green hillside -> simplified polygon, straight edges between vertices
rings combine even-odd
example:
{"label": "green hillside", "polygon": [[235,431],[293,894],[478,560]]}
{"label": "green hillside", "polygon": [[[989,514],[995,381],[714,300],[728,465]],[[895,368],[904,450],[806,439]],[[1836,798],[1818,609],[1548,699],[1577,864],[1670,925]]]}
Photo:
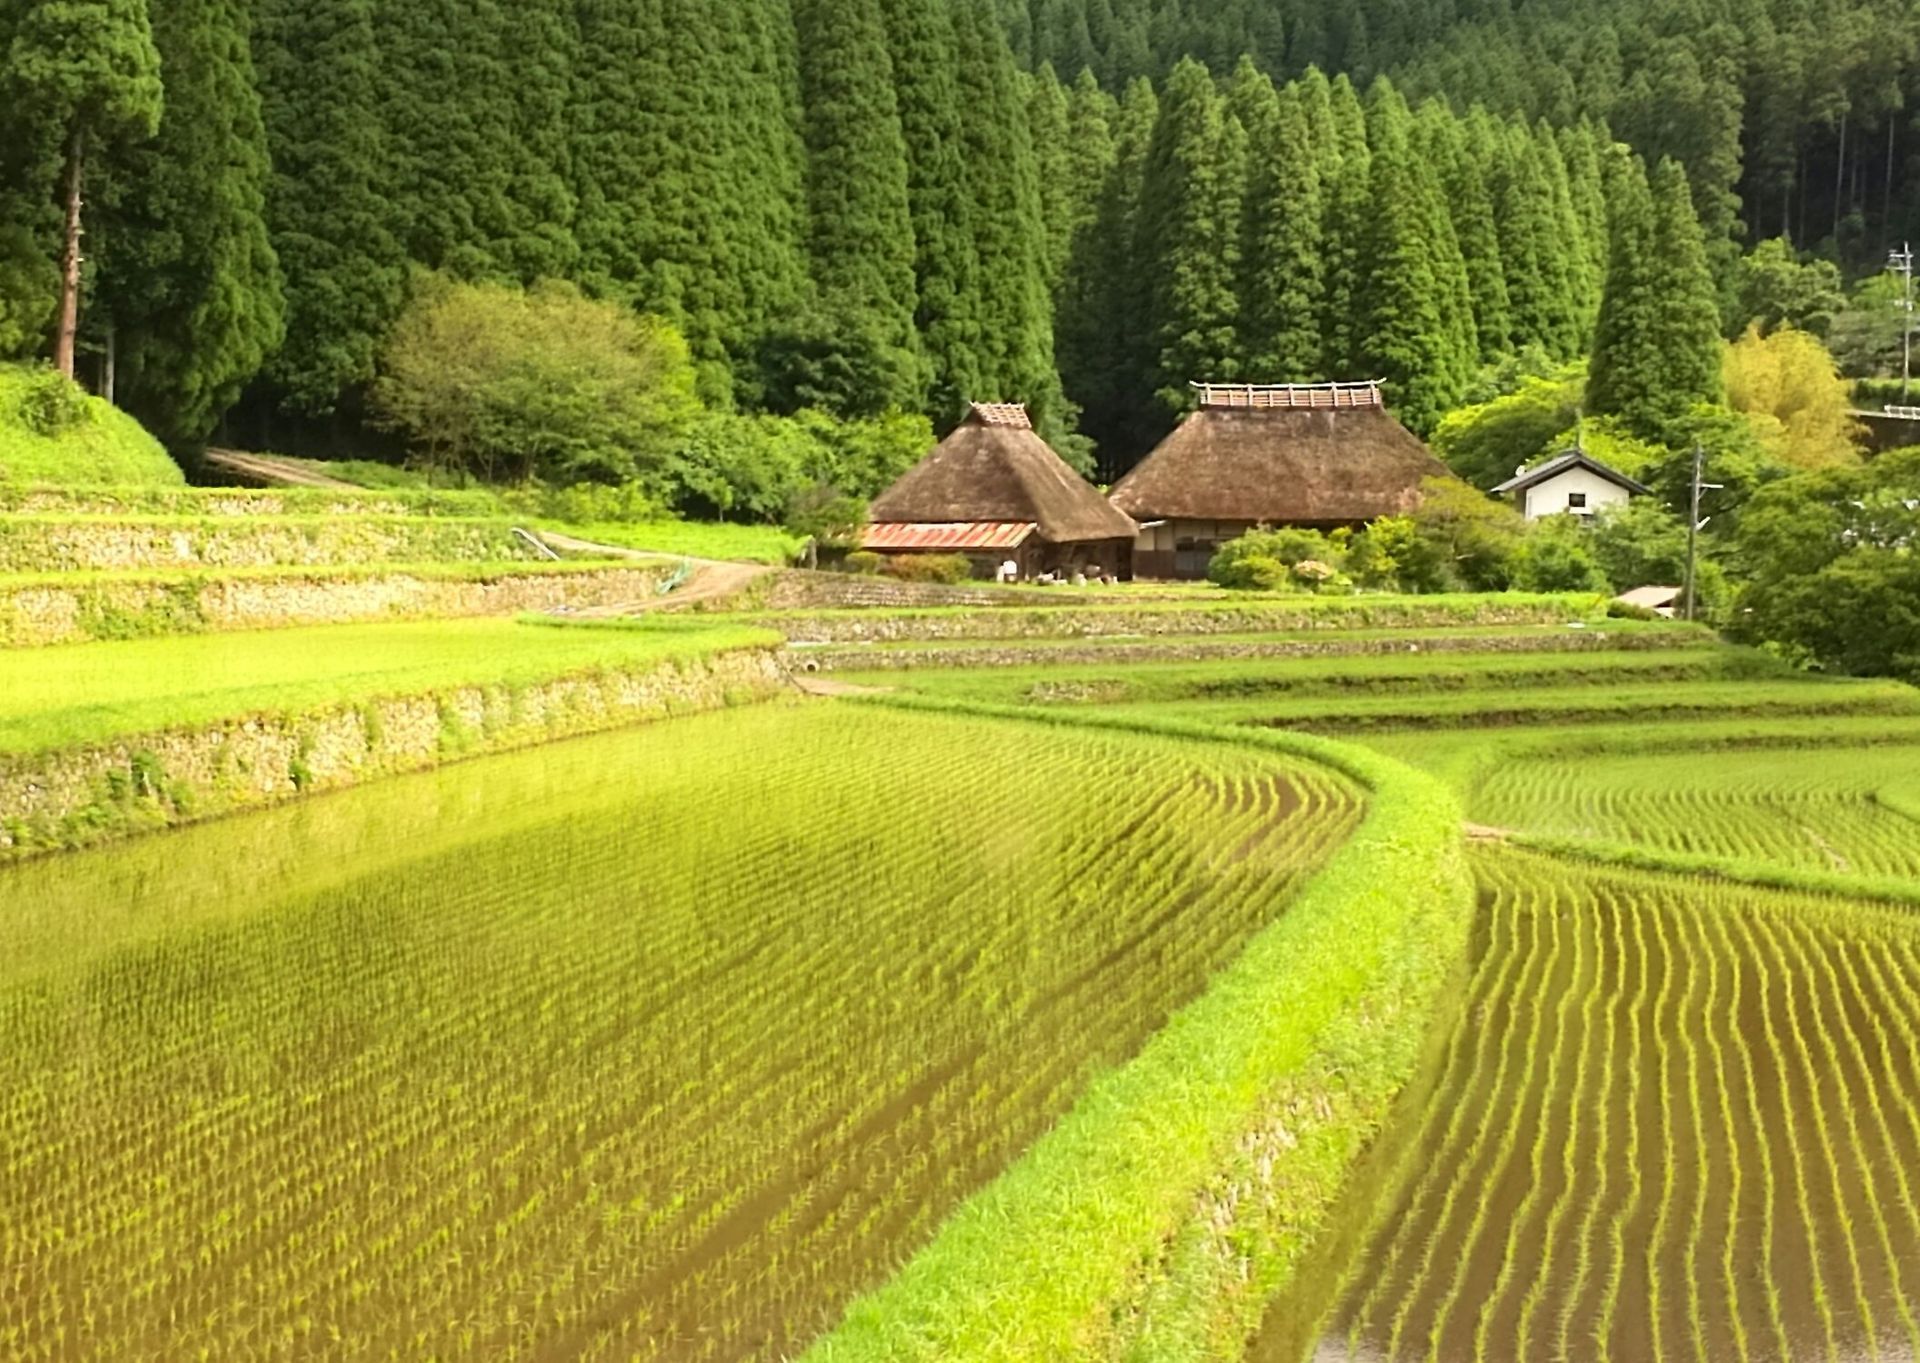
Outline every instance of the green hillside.
{"label": "green hillside", "polygon": [[155,486],[184,484],[184,475],[159,442],[132,418],[103,399],[87,395],[34,365],[0,365],[0,485],[36,483],[70,485]]}

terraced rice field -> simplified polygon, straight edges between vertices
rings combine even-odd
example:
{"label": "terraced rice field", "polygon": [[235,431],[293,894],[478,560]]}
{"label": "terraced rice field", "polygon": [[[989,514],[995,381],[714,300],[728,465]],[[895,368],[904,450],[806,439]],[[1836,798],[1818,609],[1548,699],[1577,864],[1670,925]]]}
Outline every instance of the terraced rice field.
{"label": "terraced rice field", "polygon": [[1813,870],[1920,879],[1920,823],[1909,813],[1913,774],[1920,769],[1920,745],[1743,752],[1564,756],[1500,764],[1477,785],[1469,809],[1476,822],[1570,838],[1628,843],[1727,859],[1759,861]]}
{"label": "terraced rice field", "polygon": [[[1470,998],[1435,1089],[1401,1127],[1401,1179],[1379,1207],[1360,1196],[1349,1214],[1377,1219],[1320,1334],[1316,1360],[1887,1360],[1920,1356],[1920,921],[1893,910],[1630,873],[1581,871],[1554,859],[1495,850],[1478,855],[1485,904]],[[1293,1332],[1277,1310],[1255,1360],[1293,1358],[1279,1341]]]}
{"label": "terraced rice field", "polygon": [[488,761],[128,847],[0,873],[9,936],[0,981],[0,1355],[10,1359],[772,1359],[794,1355],[1071,1105],[1092,1073],[1123,1060],[1268,921],[1356,822],[1361,804],[1344,780],[1249,749],[842,705],[762,707]]}

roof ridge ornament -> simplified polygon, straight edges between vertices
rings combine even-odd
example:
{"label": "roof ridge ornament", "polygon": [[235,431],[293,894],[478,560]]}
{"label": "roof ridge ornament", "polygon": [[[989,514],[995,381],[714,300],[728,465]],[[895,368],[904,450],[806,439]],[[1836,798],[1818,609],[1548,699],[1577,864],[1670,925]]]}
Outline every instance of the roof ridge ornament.
{"label": "roof ridge ornament", "polygon": [[1033,429],[1030,415],[1025,404],[1013,403],[983,403],[969,401],[970,414],[986,425],[1029,430]]}
{"label": "roof ridge ornament", "polygon": [[1354,382],[1330,382],[1314,384],[1226,384],[1190,382],[1190,387],[1198,393],[1201,407],[1264,410],[1348,410],[1385,408],[1380,379]]}

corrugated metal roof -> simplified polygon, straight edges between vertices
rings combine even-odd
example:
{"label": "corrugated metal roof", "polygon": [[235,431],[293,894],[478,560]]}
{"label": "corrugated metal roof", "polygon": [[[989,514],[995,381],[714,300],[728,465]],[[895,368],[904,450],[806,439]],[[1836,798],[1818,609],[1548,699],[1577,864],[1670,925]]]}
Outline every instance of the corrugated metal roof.
{"label": "corrugated metal roof", "polygon": [[882,523],[870,525],[864,534],[863,545],[868,550],[884,552],[913,551],[1009,550],[1017,548],[1038,530],[1034,523],[982,522],[955,523]]}

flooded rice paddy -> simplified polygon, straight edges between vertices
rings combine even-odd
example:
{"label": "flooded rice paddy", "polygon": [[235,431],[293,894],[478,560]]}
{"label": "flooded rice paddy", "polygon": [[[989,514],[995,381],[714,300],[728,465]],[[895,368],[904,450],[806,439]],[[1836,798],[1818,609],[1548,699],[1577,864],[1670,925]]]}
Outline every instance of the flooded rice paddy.
{"label": "flooded rice paddy", "polygon": [[0,872],[7,935],[0,993],[0,1356],[42,1359],[772,1359],[796,1353],[1070,1106],[1094,1071],[1122,1061],[1274,915],[1359,817],[1356,795],[1339,780],[1247,750],[833,705],[759,708],[486,760],[263,814]]}
{"label": "flooded rice paddy", "polygon": [[[1484,895],[1476,967],[1469,1004],[1428,1090],[1408,1106],[1343,1213],[1368,1226],[1317,1331],[1316,1360],[1823,1360],[1914,1359],[1920,1348],[1920,922],[1907,912],[1676,879],[1593,871],[1508,851],[1478,853]],[[1299,1293],[1275,1306],[1255,1359],[1299,1358],[1302,1326],[1322,1306]]]}

